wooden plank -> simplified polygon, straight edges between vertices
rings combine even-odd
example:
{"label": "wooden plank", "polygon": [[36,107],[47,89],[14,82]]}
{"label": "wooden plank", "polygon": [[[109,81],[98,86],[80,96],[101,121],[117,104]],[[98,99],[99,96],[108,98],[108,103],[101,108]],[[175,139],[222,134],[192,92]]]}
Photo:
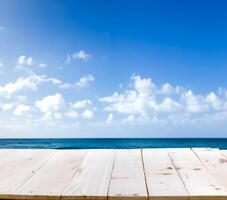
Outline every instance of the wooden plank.
{"label": "wooden plank", "polygon": [[203,164],[218,180],[221,184],[227,188],[227,158],[221,154],[221,151],[217,149],[203,148],[193,148],[193,150]]}
{"label": "wooden plank", "polygon": [[64,189],[78,169],[81,163],[84,158],[87,151],[85,150],[58,150],[52,158],[48,160],[44,167],[41,169],[28,181],[18,190],[16,192],[17,195],[20,195],[20,198],[27,199],[35,198],[36,199],[59,199]]}
{"label": "wooden plank", "polygon": [[20,156],[22,156],[25,152],[27,150],[17,149],[0,149],[0,165],[6,164],[6,163],[11,161],[19,157]]}
{"label": "wooden plank", "polygon": [[144,173],[141,152],[141,150],[117,150],[116,152],[116,156],[115,160],[109,188],[108,199],[112,200],[127,199],[138,199],[142,200],[144,199],[148,199],[148,196],[146,186]]}
{"label": "wooden plank", "polygon": [[227,198],[227,194],[224,187],[219,184],[219,183],[213,175],[202,165],[200,161],[191,149],[172,149],[169,154],[173,162],[175,167],[177,170],[190,196],[190,199],[197,200],[208,200],[206,199],[212,200],[210,199],[216,200],[225,199]]}
{"label": "wooden plank", "polygon": [[82,164],[77,172],[71,181],[68,185],[63,193],[61,198],[64,200],[74,199],[98,199],[102,200],[107,198],[108,187],[112,170],[114,160],[115,150],[96,149],[98,150],[89,150]]}
{"label": "wooden plank", "polygon": [[227,159],[227,150],[221,150],[222,155],[226,157]]}
{"label": "wooden plank", "polygon": [[146,179],[149,196],[149,200],[184,200],[188,199],[188,194],[180,178],[169,157],[168,152],[167,150],[163,149],[144,149],[143,151],[142,149],[143,155],[143,159]]}
{"label": "wooden plank", "polygon": [[26,150],[24,154],[13,160],[5,164],[0,166],[0,199],[8,199],[15,198],[15,191],[37,172],[50,157],[51,156],[53,151],[49,150]]}

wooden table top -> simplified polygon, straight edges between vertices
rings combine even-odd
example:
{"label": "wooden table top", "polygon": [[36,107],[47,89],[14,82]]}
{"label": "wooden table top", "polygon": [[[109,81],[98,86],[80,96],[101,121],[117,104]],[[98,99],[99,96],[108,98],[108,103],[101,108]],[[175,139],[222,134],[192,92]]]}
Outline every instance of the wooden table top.
{"label": "wooden table top", "polygon": [[107,199],[116,200],[124,200],[128,199],[141,200],[149,199],[152,200],[184,200],[188,199],[199,200],[219,200],[227,199],[227,151],[223,150],[207,148],[183,148],[175,149],[102,149],[78,150],[59,150],[37,149],[0,149],[0,199],[39,199],[84,200],[88,199],[101,200]]}

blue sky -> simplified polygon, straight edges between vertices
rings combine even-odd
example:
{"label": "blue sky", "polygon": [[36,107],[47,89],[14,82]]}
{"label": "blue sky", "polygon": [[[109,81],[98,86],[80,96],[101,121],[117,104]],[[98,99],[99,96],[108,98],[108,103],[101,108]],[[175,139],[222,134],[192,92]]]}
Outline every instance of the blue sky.
{"label": "blue sky", "polygon": [[225,137],[227,133],[227,75],[227,3],[223,1],[126,1],[89,1],[85,0],[81,1],[22,0],[18,1],[0,0],[0,137]]}

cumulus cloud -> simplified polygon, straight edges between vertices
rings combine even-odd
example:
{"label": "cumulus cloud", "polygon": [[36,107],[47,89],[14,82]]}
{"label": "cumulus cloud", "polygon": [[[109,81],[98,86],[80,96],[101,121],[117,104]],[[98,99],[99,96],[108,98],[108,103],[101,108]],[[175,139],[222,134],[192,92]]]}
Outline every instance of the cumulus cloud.
{"label": "cumulus cloud", "polygon": [[218,90],[218,95],[223,96],[226,100],[227,98],[227,89],[223,88],[224,87],[219,87]]}
{"label": "cumulus cloud", "polygon": [[211,104],[212,108],[216,110],[222,109],[223,105],[223,101],[220,99],[221,98],[217,96],[214,92],[210,92],[207,96],[206,98],[207,102]]}
{"label": "cumulus cloud", "polygon": [[28,89],[35,90],[37,89],[37,87],[41,81],[42,79],[38,76],[32,76],[25,78],[21,77],[19,78],[14,82],[7,83],[6,85],[2,86],[0,86],[0,95],[2,95],[11,96],[12,94],[22,90]]}
{"label": "cumulus cloud", "polygon": [[14,107],[14,103],[0,103],[0,111],[6,111],[10,110]]}
{"label": "cumulus cloud", "polygon": [[159,106],[159,110],[165,112],[173,112],[179,110],[181,107],[180,103],[177,102],[168,97],[167,97],[162,101],[164,102],[161,102]]}
{"label": "cumulus cloud", "polygon": [[94,111],[89,109],[85,109],[87,110],[84,110],[82,114],[83,118],[88,119],[92,119],[94,116]]}
{"label": "cumulus cloud", "polygon": [[219,89],[219,95],[213,92],[211,92],[206,95],[195,94],[190,90],[188,90],[181,86],[177,86],[175,87],[168,83],[159,86],[154,83],[151,78],[142,78],[141,76],[133,74],[131,77],[131,87],[122,92],[115,91],[112,95],[102,97],[98,99],[101,102],[105,103],[104,110],[111,113],[117,113],[126,117],[123,118],[123,122],[142,121],[150,121],[154,122],[173,121],[174,116],[180,116],[186,120],[179,120],[179,117],[175,117],[181,122],[191,120],[194,122],[197,121],[209,113],[215,112],[220,111],[227,110],[226,90],[222,89]]}
{"label": "cumulus cloud", "polygon": [[72,84],[68,83],[63,83],[59,85],[59,88],[63,89],[76,88],[84,88],[90,85],[91,83],[95,81],[95,77],[93,75],[89,74],[82,76],[78,81]]}
{"label": "cumulus cloud", "polygon": [[56,112],[45,112],[42,118],[41,119],[42,122],[46,122],[50,123],[50,126],[54,126],[55,125],[53,121],[56,120],[61,120],[63,118],[62,113]]}
{"label": "cumulus cloud", "polygon": [[21,116],[25,115],[32,110],[31,106],[26,105],[22,104],[18,105],[15,109],[13,113],[13,115],[17,116]]}
{"label": "cumulus cloud", "polygon": [[82,88],[86,87],[87,86],[93,82],[95,81],[95,79],[93,75],[89,74],[87,75],[86,75],[79,79],[79,81],[75,83],[75,86]]}
{"label": "cumulus cloud", "polygon": [[47,64],[43,63],[41,63],[37,66],[40,68],[46,68],[47,66]]}
{"label": "cumulus cloud", "polygon": [[75,118],[73,119],[78,118],[79,115],[78,112],[77,112],[74,110],[69,110],[69,111],[65,113],[65,116],[69,118]]}
{"label": "cumulus cloud", "polygon": [[207,103],[206,102],[204,97],[200,95],[194,95],[192,91],[190,89],[189,91],[182,95],[182,99],[183,99],[186,105],[185,104],[185,108],[188,112],[193,113],[197,113],[204,112],[208,111],[209,107]]}
{"label": "cumulus cloud", "polygon": [[46,113],[51,112],[56,112],[64,109],[66,105],[65,104],[64,98],[63,98],[61,94],[57,93],[54,95],[47,96],[42,99],[35,102],[35,106],[42,112]]}
{"label": "cumulus cloud", "polygon": [[32,57],[28,57],[28,59],[26,56],[22,55],[23,56],[19,56],[17,63],[17,65],[21,66],[25,66],[28,65],[26,66],[32,65],[33,61],[33,58]]}
{"label": "cumulus cloud", "polygon": [[59,86],[60,89],[66,89],[74,87],[73,86],[73,85],[68,83],[64,83],[60,85]]}
{"label": "cumulus cloud", "polygon": [[116,92],[111,96],[100,98],[99,101],[109,103],[109,105],[104,108],[106,110],[112,112],[116,112],[125,114],[142,113],[151,108],[152,108],[155,110],[157,106],[153,99],[153,97],[140,95],[141,94],[136,91],[131,90],[129,91],[125,91],[125,93],[120,94],[117,92]]}
{"label": "cumulus cloud", "polygon": [[72,104],[72,107],[76,109],[84,109],[92,105],[92,104],[91,100],[87,99],[83,99],[85,100],[78,101]]}
{"label": "cumulus cloud", "polygon": [[65,61],[65,64],[67,64],[71,63],[72,60],[81,60],[85,62],[86,62],[91,59],[92,56],[88,53],[83,50],[79,50],[81,51],[76,52],[75,51],[72,55],[68,54]]}
{"label": "cumulus cloud", "polygon": [[147,96],[151,95],[155,92],[156,88],[155,84],[154,84],[150,78],[146,78],[142,79],[140,76],[136,75],[132,75],[131,78],[133,81],[134,86],[135,90],[137,90],[140,95]]}
{"label": "cumulus cloud", "polygon": [[35,103],[36,108],[37,108],[43,113],[44,113],[42,120],[47,121],[59,120],[63,118],[63,114],[66,109],[67,109],[67,105],[62,95],[58,93],[55,93],[57,94],[47,96],[42,98],[41,100],[37,100]]}
{"label": "cumulus cloud", "polygon": [[18,95],[16,98],[18,102],[23,103],[24,103],[28,102],[28,98],[26,96],[22,95]]}
{"label": "cumulus cloud", "polygon": [[173,88],[169,83],[165,83],[165,85],[164,83],[161,89],[161,93],[166,94],[171,94],[173,92]]}
{"label": "cumulus cloud", "polygon": [[91,120],[94,116],[94,114],[95,108],[92,107],[92,103],[91,101],[87,99],[79,101],[77,101],[74,103],[67,103],[63,97],[60,93],[55,93],[57,94],[46,96],[39,100],[35,101],[35,106],[43,115],[41,119],[42,122],[50,122],[51,124],[56,123],[53,121],[57,120],[61,120],[61,118],[63,122],[65,117],[72,120],[84,118],[83,119]]}
{"label": "cumulus cloud", "polygon": [[[101,124],[108,125],[118,124],[122,125],[153,124],[165,125],[169,123],[176,125],[189,123],[193,124],[211,120],[225,120],[227,111],[227,90],[224,88],[220,88],[215,92],[209,92],[205,94],[196,93],[181,86],[174,86],[169,83],[157,84],[151,78],[133,74],[130,78],[130,84],[126,84],[111,94],[98,98],[99,103],[86,98],[75,101],[71,100],[68,103],[58,91],[36,100],[33,107],[28,105],[30,96],[24,96],[23,91],[33,91],[39,89],[41,85],[46,83],[56,85],[59,87],[65,85],[65,87],[85,87],[95,80],[92,75],[87,75],[80,78],[76,83],[72,84],[65,83],[58,79],[32,73],[28,76],[24,77],[19,77],[16,81],[7,83],[4,85],[0,85],[0,96],[10,97],[11,103],[3,103],[9,100],[3,98],[4,102],[0,103],[0,111],[13,114],[15,116],[28,116],[32,113],[32,120],[38,117],[34,123],[45,122],[49,125],[60,124],[71,122],[82,123],[87,120],[91,123],[98,123],[95,116],[104,116]],[[105,115],[99,115],[100,110],[104,111]],[[13,118],[19,120],[19,118]]]}
{"label": "cumulus cloud", "polygon": [[83,50],[78,51],[80,52],[76,52],[71,56],[76,60],[77,59],[85,61],[88,61],[91,57],[91,55],[87,53]]}
{"label": "cumulus cloud", "polygon": [[4,96],[9,97],[13,94],[23,90],[37,90],[39,86],[40,85],[44,83],[49,83],[47,82],[54,84],[60,84],[61,82],[60,80],[52,78],[47,77],[44,75],[38,76],[40,75],[31,74],[33,75],[31,75],[27,77],[20,77],[14,82],[10,82],[2,86],[1,84],[0,87],[0,96]]}

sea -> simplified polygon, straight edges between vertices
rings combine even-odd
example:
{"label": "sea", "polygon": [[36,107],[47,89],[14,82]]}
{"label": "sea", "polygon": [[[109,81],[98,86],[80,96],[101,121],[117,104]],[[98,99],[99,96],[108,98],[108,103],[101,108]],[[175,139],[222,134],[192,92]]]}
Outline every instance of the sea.
{"label": "sea", "polygon": [[109,148],[116,149],[121,149],[144,148],[180,148],[201,147],[209,147],[214,148],[227,149],[227,138],[79,138],[81,139],[75,138],[62,138],[54,139],[50,138],[48,139],[0,139],[0,148],[24,148],[47,149],[111,149]]}

